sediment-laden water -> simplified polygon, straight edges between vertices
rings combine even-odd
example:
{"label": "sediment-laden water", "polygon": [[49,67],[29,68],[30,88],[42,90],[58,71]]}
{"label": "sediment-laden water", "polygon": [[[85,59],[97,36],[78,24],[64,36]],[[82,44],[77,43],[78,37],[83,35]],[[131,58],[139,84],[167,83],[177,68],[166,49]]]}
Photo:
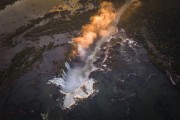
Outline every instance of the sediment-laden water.
{"label": "sediment-laden water", "polygon": [[[16,1],[14,4],[6,6],[6,8],[5,9],[0,11],[0,27],[4,29],[0,29],[0,34],[5,33],[5,34],[8,33],[14,32],[16,29],[27,24],[31,20],[36,19],[36,18],[44,16],[44,14],[48,12],[49,10],[53,9],[53,7],[57,5],[62,4],[62,0],[50,0],[52,1],[44,0],[18,0],[20,1]],[[20,21],[22,22],[19,22]]]}
{"label": "sediment-laden water", "polygon": [[[180,107],[180,93],[178,89],[174,87],[162,72],[158,70],[156,66],[152,64],[146,50],[140,41],[128,35],[124,28],[117,28],[117,31],[113,32],[107,37],[103,38],[92,47],[89,53],[89,58],[83,63],[79,64],[80,68],[74,69],[73,60],[67,61],[66,57],[64,54],[68,49],[67,45],[61,45],[62,44],[68,43],[74,36],[67,33],[58,34],[46,36],[41,36],[38,38],[39,42],[35,41],[31,41],[36,48],[40,48],[48,42],[54,41],[56,45],[60,45],[44,51],[40,60],[36,61],[28,70],[7,87],[4,91],[0,93],[0,119],[5,120],[62,120],[94,120],[92,119],[101,120],[176,120],[180,119],[179,109]],[[37,7],[38,16],[45,13],[42,9],[45,11],[58,3],[59,1],[54,0],[51,5],[48,1],[43,2],[48,5],[44,8]],[[0,11],[0,15],[2,15],[3,11],[13,10],[15,12],[21,8],[16,9],[17,5],[24,2],[28,2],[28,0],[23,0],[16,3],[11,6],[7,6],[5,10]],[[82,76],[82,81],[73,83],[71,81],[66,82],[67,77],[74,73],[72,80],[73,79],[79,79],[78,75]],[[58,65],[65,65],[66,68],[63,73],[57,72]],[[8,59],[18,49],[18,44],[14,48],[12,46]],[[4,17],[2,21],[13,16],[8,11],[6,15],[4,12]],[[31,6],[41,5],[41,1],[31,1],[34,5]],[[8,25],[4,30],[0,29],[1,32],[9,30]],[[22,9],[29,8],[27,3]],[[17,26],[20,25],[17,15]],[[77,86],[69,87],[70,83]],[[6,52],[2,51],[3,55],[5,58]],[[82,75],[82,71],[88,74]],[[33,58],[25,56],[26,57],[31,60]],[[76,36],[79,31],[75,31]],[[49,83],[54,83],[57,85],[51,84],[46,84]],[[70,103],[66,102],[71,99]],[[34,17],[29,18],[34,20]],[[7,21],[7,24],[12,24]],[[70,72],[74,70],[77,72]]]}

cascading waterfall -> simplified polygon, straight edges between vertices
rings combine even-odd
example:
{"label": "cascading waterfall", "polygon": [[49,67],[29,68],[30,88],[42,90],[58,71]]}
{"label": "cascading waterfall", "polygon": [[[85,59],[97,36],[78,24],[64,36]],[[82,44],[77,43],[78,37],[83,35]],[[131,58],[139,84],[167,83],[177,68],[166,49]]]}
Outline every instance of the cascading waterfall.
{"label": "cascading waterfall", "polygon": [[89,78],[90,73],[98,69],[93,63],[96,61],[97,54],[99,50],[100,50],[103,43],[106,42],[111,39],[112,36],[118,32],[117,25],[118,22],[121,16],[125,11],[132,3],[136,1],[137,0],[129,0],[118,10],[116,18],[112,23],[111,26],[108,26],[108,32],[100,38],[96,44],[94,49],[88,56],[86,60],[84,60],[84,62],[85,64],[81,66],[77,66],[77,65],[72,67],[67,63],[69,62],[65,62],[65,66],[67,70],[67,72],[66,73],[63,69],[62,77],[60,78],[55,78],[51,80],[49,80],[48,84],[54,84],[60,87],[60,92],[64,94],[65,95],[64,100],[62,107],[64,109],[69,108],[73,105],[80,99],[88,98],[90,96],[99,91],[93,88],[93,84],[95,83],[95,80],[91,78]]}

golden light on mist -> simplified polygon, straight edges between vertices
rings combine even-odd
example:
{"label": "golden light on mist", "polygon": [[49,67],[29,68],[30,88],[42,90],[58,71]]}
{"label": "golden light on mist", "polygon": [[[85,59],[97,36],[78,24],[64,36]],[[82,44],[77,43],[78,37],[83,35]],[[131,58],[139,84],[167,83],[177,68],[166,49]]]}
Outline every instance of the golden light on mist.
{"label": "golden light on mist", "polygon": [[97,37],[101,37],[105,36],[108,33],[109,29],[109,25],[110,27],[113,21],[114,21],[116,17],[116,13],[113,4],[110,2],[103,2],[100,4],[100,8],[97,13],[97,14],[91,17],[90,19],[90,23],[83,26],[81,32],[82,34],[80,36],[73,39],[73,43],[77,44],[78,45],[84,49],[86,49],[95,41]]}

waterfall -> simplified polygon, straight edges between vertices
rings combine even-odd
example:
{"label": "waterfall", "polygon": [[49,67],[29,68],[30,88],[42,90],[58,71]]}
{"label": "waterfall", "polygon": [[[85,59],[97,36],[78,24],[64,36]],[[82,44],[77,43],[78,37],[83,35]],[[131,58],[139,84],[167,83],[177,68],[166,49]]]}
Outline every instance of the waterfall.
{"label": "waterfall", "polygon": [[85,65],[81,66],[73,66],[71,69],[71,66],[67,63],[69,62],[65,62],[65,66],[67,70],[66,74],[64,70],[63,69],[62,78],[55,78],[51,80],[49,80],[48,84],[54,84],[60,87],[62,89],[59,91],[65,95],[62,107],[62,109],[72,108],[70,107],[75,104],[79,99],[82,99],[87,98],[97,92],[99,91],[93,88],[93,84],[95,83],[95,80],[91,78],[89,78],[91,72],[92,72],[98,69],[98,68],[95,67],[93,63],[96,61],[98,51],[101,49],[102,44],[110,40],[114,34],[116,34],[118,31],[117,27],[116,27],[121,16],[132,3],[136,1],[137,0],[128,0],[118,11],[118,13],[115,20],[112,25],[108,28],[109,32],[103,37],[100,38],[96,44],[94,50],[90,53],[85,61]]}

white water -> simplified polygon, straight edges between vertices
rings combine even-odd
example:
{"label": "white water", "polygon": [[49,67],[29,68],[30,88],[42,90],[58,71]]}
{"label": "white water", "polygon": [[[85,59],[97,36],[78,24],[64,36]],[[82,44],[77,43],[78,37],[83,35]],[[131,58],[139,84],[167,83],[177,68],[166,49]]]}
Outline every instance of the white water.
{"label": "white water", "polygon": [[112,35],[115,33],[111,33],[106,37],[102,38],[96,45],[95,49],[87,59],[86,62],[85,66],[81,67],[78,67],[70,68],[69,64],[66,61],[65,65],[68,70],[67,74],[64,72],[62,76],[64,77],[60,78],[54,78],[54,79],[49,81],[49,83],[51,83],[61,87],[61,93],[65,94],[64,102],[62,108],[64,109],[69,108],[76,103],[77,100],[87,98],[97,92],[99,91],[93,88],[93,84],[95,83],[94,79],[90,78],[89,77],[90,73],[98,69],[92,63],[96,61],[96,55],[98,51],[99,51],[102,44],[108,40],[110,40]]}
{"label": "white water", "polygon": [[112,26],[109,27],[110,31],[107,35],[101,38],[96,44],[94,51],[92,51],[85,62],[85,65],[81,67],[76,66],[73,68],[71,68],[69,64],[66,61],[65,65],[68,70],[68,72],[67,73],[63,72],[62,78],[55,78],[49,81],[48,83],[50,84],[54,84],[60,87],[62,89],[60,90],[65,96],[64,101],[62,107],[62,109],[72,108],[70,107],[75,104],[79,99],[83,99],[87,98],[97,92],[99,90],[95,90],[93,87],[95,80],[91,78],[89,78],[90,73],[98,69],[92,64],[96,61],[97,56],[96,56],[101,47],[102,44],[107,41],[111,39],[112,36],[116,33],[117,33],[117,24],[121,16],[126,10],[135,0],[129,0],[118,10],[118,14],[117,17]]}

